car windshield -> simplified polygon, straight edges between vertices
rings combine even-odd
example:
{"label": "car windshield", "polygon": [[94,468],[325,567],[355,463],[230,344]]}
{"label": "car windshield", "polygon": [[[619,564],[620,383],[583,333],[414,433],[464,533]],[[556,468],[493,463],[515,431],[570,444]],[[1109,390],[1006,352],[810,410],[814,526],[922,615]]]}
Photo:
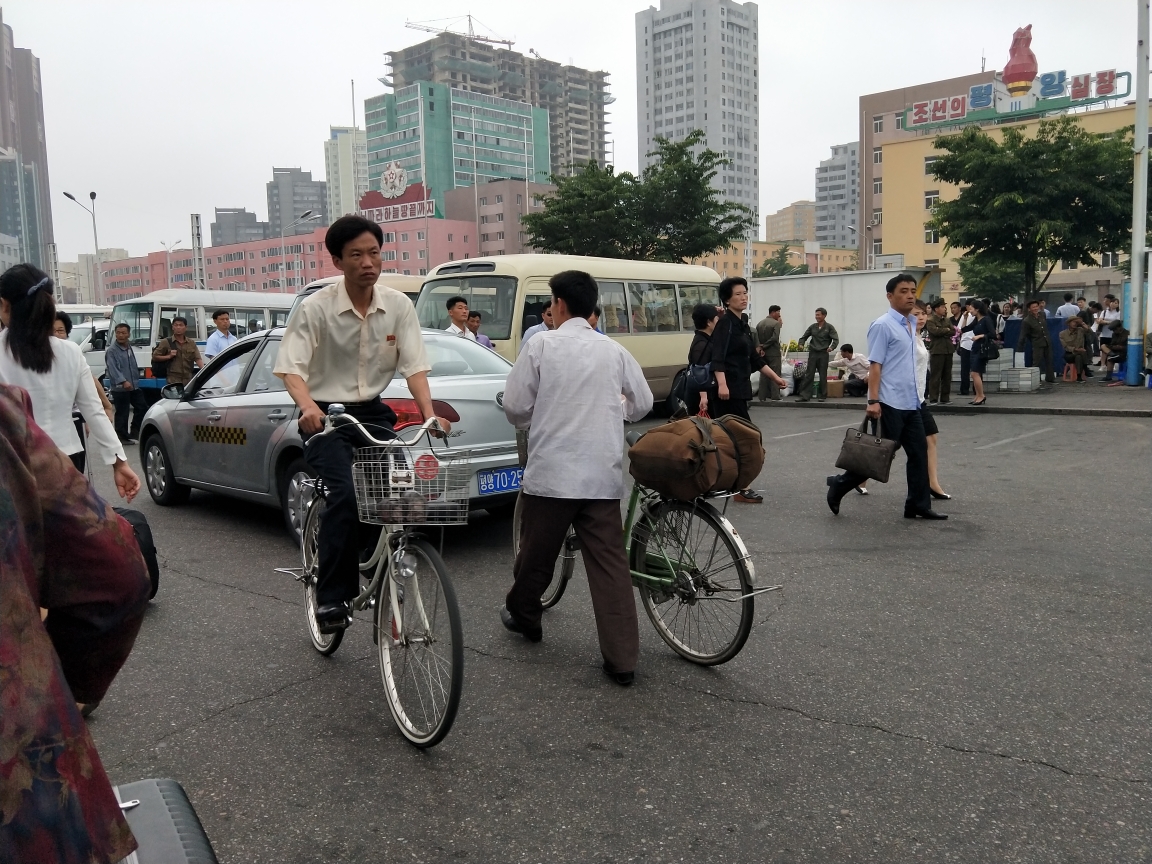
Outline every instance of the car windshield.
{"label": "car windshield", "polygon": [[498,354],[466,338],[442,333],[435,333],[424,331],[424,338],[426,350],[431,368],[429,377],[507,374],[512,365]]}
{"label": "car windshield", "polygon": [[481,333],[493,340],[505,340],[511,337],[512,317],[516,298],[517,282],[516,277],[488,275],[470,275],[431,280],[423,285],[417,305],[417,312],[422,327],[444,331],[449,325],[446,301],[455,296],[462,296],[468,303],[469,311],[479,311],[482,316]]}
{"label": "car windshield", "polygon": [[91,332],[92,328],[91,324],[75,325],[68,337],[69,341],[81,345]]}

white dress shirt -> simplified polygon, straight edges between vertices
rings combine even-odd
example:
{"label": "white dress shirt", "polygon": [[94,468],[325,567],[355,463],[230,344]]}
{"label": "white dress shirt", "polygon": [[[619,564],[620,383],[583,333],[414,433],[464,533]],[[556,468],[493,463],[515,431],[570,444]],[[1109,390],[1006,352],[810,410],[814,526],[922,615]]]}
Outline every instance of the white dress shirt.
{"label": "white dress shirt", "polygon": [[654,400],[638,362],[623,348],[610,338],[593,330],[585,318],[571,318],[556,329],[539,334],[521,353],[507,379],[503,402],[506,417],[518,429],[530,429],[527,464],[521,488],[529,495],[569,499],[619,499],[623,497],[623,421],[639,419],[650,411]]}
{"label": "white dress shirt", "polygon": [[406,378],[430,368],[414,304],[402,292],[376,284],[366,315],[362,316],[354,307],[341,279],[307,297],[289,320],[277,357],[274,374],[282,378],[287,374],[298,374],[307,385],[312,399],[325,402],[363,402],[378,397],[397,373]]}
{"label": "white dress shirt", "polygon": [[845,369],[847,373],[851,374],[861,379],[866,379],[870,371],[870,363],[866,354],[858,353],[854,353],[850,359],[845,359],[841,354],[829,360],[828,364],[830,368]]}
{"label": "white dress shirt", "polygon": [[469,339],[474,342],[478,341],[476,335],[466,328],[462,329],[453,322],[446,328],[446,332],[457,337]]}
{"label": "white dress shirt", "polygon": [[69,341],[50,337],[54,358],[50,372],[40,373],[22,367],[12,356],[8,348],[8,331],[0,334],[0,382],[21,387],[29,392],[35,421],[64,453],[70,455],[83,450],[72,415],[73,405],[77,406],[88,425],[91,438],[97,443],[103,463],[111,465],[118,459],[126,459],[123,448],[93,386],[92,373],[79,346]]}
{"label": "white dress shirt", "polygon": [[549,330],[548,326],[544,321],[530,327],[523,333],[519,352],[523,352],[526,346],[533,337]]}
{"label": "white dress shirt", "polygon": [[930,353],[921,336],[921,333],[917,333],[914,361],[918,391],[922,401],[927,391],[927,385],[930,361]]}
{"label": "white dress shirt", "polygon": [[1079,307],[1073,303],[1065,303],[1058,308],[1056,314],[1058,318],[1068,318],[1078,316],[1080,311]]}
{"label": "white dress shirt", "polygon": [[[969,351],[972,349],[974,342],[972,330],[967,332],[962,332],[960,336],[959,347]],[[975,315],[966,311],[961,316],[957,324],[958,327],[962,329],[975,321]]]}

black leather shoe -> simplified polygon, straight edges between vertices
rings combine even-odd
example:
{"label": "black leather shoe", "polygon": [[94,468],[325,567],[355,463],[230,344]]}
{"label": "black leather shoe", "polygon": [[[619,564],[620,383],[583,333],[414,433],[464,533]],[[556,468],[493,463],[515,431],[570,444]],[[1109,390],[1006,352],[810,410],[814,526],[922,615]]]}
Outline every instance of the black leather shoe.
{"label": "black leather shoe", "polygon": [[314,613],[318,629],[321,634],[330,634],[345,630],[351,623],[350,605],[346,602],[318,605]]}
{"label": "black leather shoe", "polygon": [[906,508],[904,512],[904,518],[911,519],[920,518],[928,520],[947,520],[949,515],[930,510],[914,510]]}
{"label": "black leather shoe", "polygon": [[826,478],[826,483],[828,487],[827,498],[827,502],[830,509],[834,515],[838,515],[843,494],[840,489],[839,480],[837,476],[833,475]]}
{"label": "black leather shoe", "polygon": [[635,675],[634,671],[616,672],[609,669],[606,662],[602,668],[606,675],[617,684],[625,687],[630,686],[634,683]]}
{"label": "black leather shoe", "polygon": [[523,635],[529,642],[539,643],[542,639],[542,629],[529,630],[522,625],[505,606],[501,608],[500,615],[501,621],[504,627],[511,632]]}

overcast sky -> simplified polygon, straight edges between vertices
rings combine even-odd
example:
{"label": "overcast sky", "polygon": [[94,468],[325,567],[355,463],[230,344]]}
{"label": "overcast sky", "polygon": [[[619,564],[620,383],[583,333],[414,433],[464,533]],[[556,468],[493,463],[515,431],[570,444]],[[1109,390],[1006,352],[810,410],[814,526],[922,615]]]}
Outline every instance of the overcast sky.
{"label": "overcast sky", "polygon": [[[618,169],[637,168],[633,14],[645,5],[614,0],[581,0],[577,3],[533,3],[498,0],[399,2],[392,0],[350,0],[322,3],[287,0],[115,0],[10,0],[2,3],[4,22],[13,27],[17,46],[30,49],[41,58],[55,230],[61,261],[92,250],[89,216],[61,194],[96,191],[101,247],[126,247],[134,256],[160,249],[160,242],[190,241],[189,213],[202,213],[206,244],[214,207],[246,207],[266,219],[265,185],[273,167],[301,167],[323,178],[323,143],[329,126],[352,122],[351,80],[356,80],[357,122],[363,123],[363,98],[383,91],[384,53],[431,37],[404,27],[406,19],[420,22],[470,13],[525,54],[532,47],[546,58],[610,72],[613,95],[609,128]],[[813,169],[831,145],[857,139],[859,95],[978,72],[983,52],[990,69],[1003,68],[1014,28],[1031,24],[1040,71],[1065,69],[1071,74],[1105,69],[1134,70],[1136,0],[966,0],[950,3],[844,0],[760,3],[761,115],[761,214],[770,213],[794,200],[813,197]]]}

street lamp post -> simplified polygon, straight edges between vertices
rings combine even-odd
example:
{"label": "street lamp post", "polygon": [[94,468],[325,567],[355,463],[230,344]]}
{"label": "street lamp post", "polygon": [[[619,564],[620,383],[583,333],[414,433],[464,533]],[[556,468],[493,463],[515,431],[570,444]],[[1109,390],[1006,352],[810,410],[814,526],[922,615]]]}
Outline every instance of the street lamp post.
{"label": "street lamp post", "polygon": [[[872,248],[872,240],[869,233],[873,230],[872,224],[864,226],[864,238],[866,246],[866,254],[865,261],[867,270],[874,270],[874,264]],[[849,224],[848,229],[859,236],[860,233],[855,226]]]}
{"label": "street lamp post", "polygon": [[161,243],[166,252],[166,257],[165,288],[172,288],[171,279],[171,272],[170,256],[172,249],[176,247],[182,240],[177,240],[170,244],[165,244],[162,240]]}
{"label": "street lamp post", "polygon": [[95,250],[96,290],[96,296],[92,298],[94,303],[102,303],[104,299],[104,294],[99,255],[99,248],[95,212],[95,204],[96,194],[93,190],[89,195],[91,207],[85,205],[68,192],[64,192],[65,197],[76,203],[88,212],[91,216]]}
{"label": "street lamp post", "polygon": [[301,224],[321,218],[321,214],[316,214],[310,209],[301,214],[297,219],[285,226],[281,219],[281,230],[280,234],[281,244],[281,263],[282,267],[281,284],[282,294],[287,285],[287,279],[285,239],[285,231]]}

